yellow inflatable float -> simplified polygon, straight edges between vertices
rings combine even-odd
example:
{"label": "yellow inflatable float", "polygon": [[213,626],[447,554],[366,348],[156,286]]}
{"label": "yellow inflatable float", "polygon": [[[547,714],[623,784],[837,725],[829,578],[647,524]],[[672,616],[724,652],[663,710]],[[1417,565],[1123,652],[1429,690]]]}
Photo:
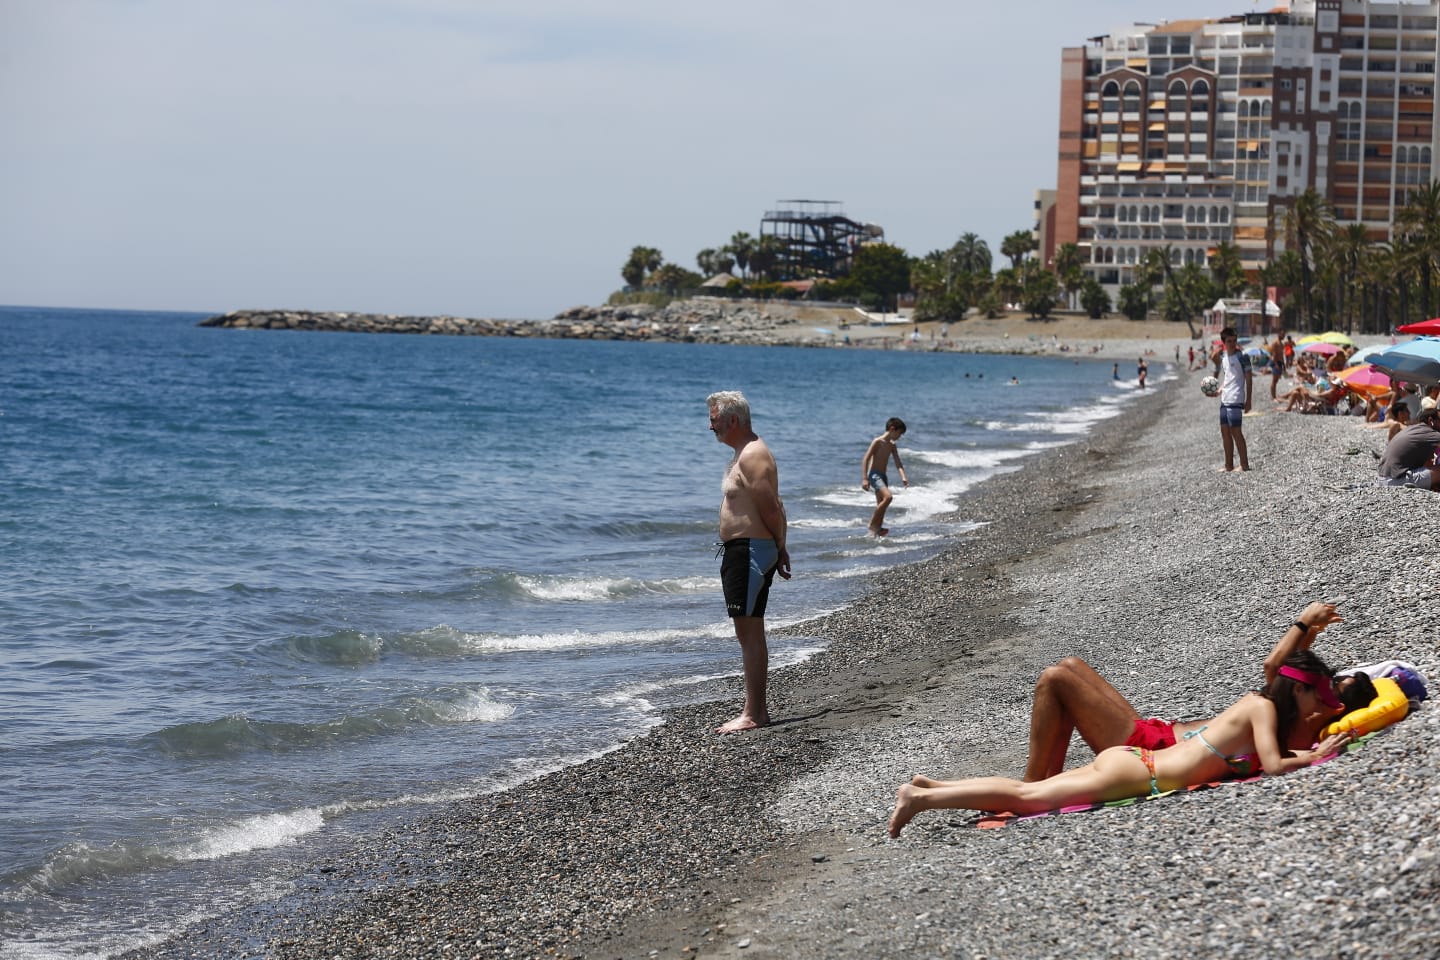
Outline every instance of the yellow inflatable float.
{"label": "yellow inflatable float", "polygon": [[1344,732],[1353,731],[1356,737],[1375,732],[1404,718],[1408,714],[1409,701],[1396,680],[1388,677],[1382,677],[1374,680],[1376,696],[1369,706],[1350,712],[1321,731],[1321,738]]}

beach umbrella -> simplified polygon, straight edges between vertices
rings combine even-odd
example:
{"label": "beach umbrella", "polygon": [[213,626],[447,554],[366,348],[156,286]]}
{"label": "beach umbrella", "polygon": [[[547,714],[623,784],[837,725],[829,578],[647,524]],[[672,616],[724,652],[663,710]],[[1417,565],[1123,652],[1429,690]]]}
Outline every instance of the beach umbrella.
{"label": "beach umbrella", "polygon": [[1355,343],[1350,337],[1343,333],[1336,331],[1330,331],[1320,335],[1320,342],[1331,343],[1351,349],[1355,348]]}
{"label": "beach umbrella", "polygon": [[1322,341],[1322,336],[1319,334],[1310,334],[1295,341],[1297,346],[1302,346],[1311,343]]}
{"label": "beach umbrella", "polygon": [[1332,355],[1340,351],[1341,347],[1335,344],[1319,340],[1315,340],[1305,344],[1300,348],[1300,352]]}
{"label": "beach umbrella", "polygon": [[1440,317],[1400,326],[1397,330],[1402,333],[1421,335],[1440,335]]}
{"label": "beach umbrella", "polygon": [[1270,361],[1270,357],[1269,352],[1258,346],[1251,346],[1242,351],[1247,356],[1251,358],[1253,366],[1267,366]]}
{"label": "beach umbrella", "polygon": [[1380,354],[1373,355],[1368,359],[1371,365],[1389,373],[1399,380],[1422,384],[1440,383],[1440,339],[1422,338],[1411,342],[1394,346]]}
{"label": "beach umbrella", "polygon": [[1390,392],[1390,374],[1368,363],[1349,367],[1334,374],[1333,378],[1341,381],[1356,391],[1374,397]]}
{"label": "beach umbrella", "polygon": [[1368,362],[1369,357],[1382,352],[1388,349],[1390,345],[1374,345],[1359,350],[1350,357],[1350,364],[1355,365]]}

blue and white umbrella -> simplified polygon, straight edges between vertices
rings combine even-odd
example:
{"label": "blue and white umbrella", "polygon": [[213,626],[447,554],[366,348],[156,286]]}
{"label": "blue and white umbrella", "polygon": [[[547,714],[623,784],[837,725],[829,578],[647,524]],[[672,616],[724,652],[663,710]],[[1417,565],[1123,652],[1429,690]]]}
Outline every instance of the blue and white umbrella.
{"label": "blue and white umbrella", "polygon": [[1369,356],[1367,362],[1400,380],[1421,384],[1440,383],[1440,339],[1420,338],[1410,342],[1393,346],[1383,352]]}

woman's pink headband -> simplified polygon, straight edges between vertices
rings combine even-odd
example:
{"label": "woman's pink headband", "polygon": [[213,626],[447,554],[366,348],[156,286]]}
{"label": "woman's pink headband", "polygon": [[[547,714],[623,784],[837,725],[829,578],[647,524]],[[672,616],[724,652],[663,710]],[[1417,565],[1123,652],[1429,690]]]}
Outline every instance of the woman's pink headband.
{"label": "woman's pink headband", "polygon": [[1333,709],[1340,708],[1342,704],[1334,694],[1330,677],[1317,672],[1303,670],[1288,666],[1282,666],[1279,670],[1279,674],[1306,685],[1310,686],[1325,705]]}

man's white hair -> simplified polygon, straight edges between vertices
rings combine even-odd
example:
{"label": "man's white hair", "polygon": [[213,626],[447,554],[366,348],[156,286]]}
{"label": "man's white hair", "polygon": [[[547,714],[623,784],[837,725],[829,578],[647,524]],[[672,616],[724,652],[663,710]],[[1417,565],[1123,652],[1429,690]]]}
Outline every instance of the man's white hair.
{"label": "man's white hair", "polygon": [[722,391],[711,394],[707,399],[707,406],[721,417],[732,416],[736,417],[742,427],[749,429],[751,424],[750,408],[748,402],[742,393],[738,391]]}

